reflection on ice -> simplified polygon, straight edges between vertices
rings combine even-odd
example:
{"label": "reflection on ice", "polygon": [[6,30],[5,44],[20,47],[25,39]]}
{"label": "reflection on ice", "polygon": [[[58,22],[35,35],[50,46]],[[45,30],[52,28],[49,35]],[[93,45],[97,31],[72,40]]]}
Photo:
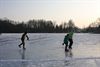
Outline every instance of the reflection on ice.
{"label": "reflection on ice", "polygon": [[24,60],[25,58],[25,51],[26,50],[22,49],[20,51],[19,49],[20,56],[21,54],[21,59]]}
{"label": "reflection on ice", "polygon": [[20,61],[22,60],[18,61],[3,61],[1,62],[0,60],[0,67],[99,67],[100,65],[100,59],[90,60],[92,59],[87,59],[83,60],[72,60],[74,61],[70,60],[65,62],[64,60],[48,61],[44,61],[46,62],[42,61],[37,63],[33,61],[22,61],[24,60]]}
{"label": "reflection on ice", "polygon": [[70,51],[65,51],[65,61],[64,62],[65,66],[69,66],[71,64],[70,60],[73,58],[73,54],[71,49],[68,50]]}
{"label": "reflection on ice", "polygon": [[65,57],[69,57],[72,58],[73,57],[73,53],[71,49],[67,52],[65,50]]}

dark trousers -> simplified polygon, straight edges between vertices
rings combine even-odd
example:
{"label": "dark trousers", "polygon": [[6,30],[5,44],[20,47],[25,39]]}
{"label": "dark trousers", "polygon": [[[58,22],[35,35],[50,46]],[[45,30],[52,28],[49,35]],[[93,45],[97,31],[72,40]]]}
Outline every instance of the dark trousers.
{"label": "dark trousers", "polygon": [[19,46],[23,45],[23,48],[25,48],[25,44],[24,39],[21,39],[22,42]]}
{"label": "dark trousers", "polygon": [[69,42],[69,48],[72,49],[73,39],[69,39],[70,44]]}
{"label": "dark trousers", "polygon": [[68,46],[68,43],[66,43],[65,46],[65,51],[68,51],[68,47],[67,49]]}

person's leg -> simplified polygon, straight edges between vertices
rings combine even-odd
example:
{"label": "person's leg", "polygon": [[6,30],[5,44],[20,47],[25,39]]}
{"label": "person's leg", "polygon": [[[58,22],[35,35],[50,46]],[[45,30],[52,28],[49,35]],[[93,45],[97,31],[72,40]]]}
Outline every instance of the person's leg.
{"label": "person's leg", "polygon": [[21,48],[22,43],[19,45],[17,45]]}
{"label": "person's leg", "polygon": [[22,43],[23,44],[23,40],[21,40],[22,42],[20,45],[17,45],[21,48]]}
{"label": "person's leg", "polygon": [[23,40],[23,49],[25,49],[25,42]]}
{"label": "person's leg", "polygon": [[20,45],[18,45],[21,49],[21,45],[23,44],[23,40],[21,39],[22,42]]}
{"label": "person's leg", "polygon": [[71,39],[69,39],[70,44],[69,45],[69,49],[72,49],[73,40]]}
{"label": "person's leg", "polygon": [[65,51],[68,51],[68,44],[69,43],[65,44]]}

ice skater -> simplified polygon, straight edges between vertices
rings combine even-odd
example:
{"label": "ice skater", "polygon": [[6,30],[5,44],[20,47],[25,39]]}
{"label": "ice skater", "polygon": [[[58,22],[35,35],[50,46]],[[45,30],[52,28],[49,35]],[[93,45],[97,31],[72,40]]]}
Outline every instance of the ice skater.
{"label": "ice skater", "polygon": [[[68,33],[66,36],[65,34],[64,40],[62,45],[66,44],[65,45],[65,51],[70,51],[67,49],[72,49],[73,39],[72,40],[73,34],[73,32]],[[69,46],[68,44],[69,41]]]}
{"label": "ice skater", "polygon": [[62,45],[66,44],[65,45],[65,51],[68,51],[68,47],[67,49],[68,45],[69,35],[68,33],[67,35],[65,35]]}
{"label": "ice skater", "polygon": [[24,32],[21,38],[22,43],[19,45],[18,45],[21,49],[21,45],[23,45],[23,49],[27,49],[25,47],[25,38],[26,36],[28,41],[29,39],[28,35],[27,37],[27,32]]}
{"label": "ice skater", "polygon": [[69,49],[72,49],[73,41],[73,34],[75,33],[71,32],[69,34],[69,43],[70,41],[69,45]]}

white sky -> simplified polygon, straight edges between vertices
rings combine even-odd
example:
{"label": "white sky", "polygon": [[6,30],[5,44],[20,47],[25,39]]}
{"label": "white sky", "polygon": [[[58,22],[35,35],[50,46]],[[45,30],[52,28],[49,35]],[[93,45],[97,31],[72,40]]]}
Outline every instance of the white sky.
{"label": "white sky", "polygon": [[91,23],[95,21],[99,16],[100,18],[100,0],[0,0],[0,18],[8,17],[6,18],[17,21],[27,21],[31,19],[41,19],[48,20],[57,21],[55,22],[59,24],[63,22],[68,22],[68,20],[72,19],[76,25],[76,26],[81,27],[87,26]]}

